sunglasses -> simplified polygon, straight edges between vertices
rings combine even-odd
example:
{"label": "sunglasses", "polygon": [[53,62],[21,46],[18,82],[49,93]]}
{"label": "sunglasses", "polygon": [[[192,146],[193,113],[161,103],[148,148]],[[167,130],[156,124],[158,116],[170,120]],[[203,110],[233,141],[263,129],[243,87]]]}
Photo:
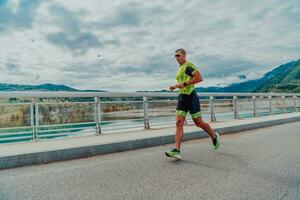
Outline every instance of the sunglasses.
{"label": "sunglasses", "polygon": [[176,59],[177,58],[181,56],[178,54],[175,55]]}

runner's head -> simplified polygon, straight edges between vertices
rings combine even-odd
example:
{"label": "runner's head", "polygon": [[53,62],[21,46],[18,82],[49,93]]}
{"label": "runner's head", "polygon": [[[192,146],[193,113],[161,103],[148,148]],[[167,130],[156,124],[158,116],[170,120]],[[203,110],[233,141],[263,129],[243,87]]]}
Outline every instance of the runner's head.
{"label": "runner's head", "polygon": [[175,57],[178,63],[180,64],[184,64],[186,61],[186,52],[185,50],[181,48],[182,49],[177,49],[175,52]]}

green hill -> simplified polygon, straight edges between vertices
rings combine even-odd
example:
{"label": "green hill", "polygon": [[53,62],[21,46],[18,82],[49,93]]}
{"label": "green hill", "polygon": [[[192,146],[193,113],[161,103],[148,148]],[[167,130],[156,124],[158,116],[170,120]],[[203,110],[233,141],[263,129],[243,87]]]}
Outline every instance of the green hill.
{"label": "green hill", "polygon": [[76,92],[103,92],[103,90],[80,90],[63,85],[57,85],[48,83],[39,85],[24,85],[16,84],[0,83],[0,91],[57,91]]}
{"label": "green hill", "polygon": [[281,92],[296,93],[300,92],[300,58],[299,60],[292,63],[292,65],[287,68],[278,75],[269,80],[265,83],[259,87],[254,90],[254,92]]}
{"label": "green hill", "polygon": [[234,83],[226,87],[209,87],[205,88],[201,87],[196,88],[197,92],[247,92],[300,92],[300,59],[297,61],[292,61],[288,63],[279,66],[268,72],[262,77],[258,79],[252,80],[247,81],[239,83]]}

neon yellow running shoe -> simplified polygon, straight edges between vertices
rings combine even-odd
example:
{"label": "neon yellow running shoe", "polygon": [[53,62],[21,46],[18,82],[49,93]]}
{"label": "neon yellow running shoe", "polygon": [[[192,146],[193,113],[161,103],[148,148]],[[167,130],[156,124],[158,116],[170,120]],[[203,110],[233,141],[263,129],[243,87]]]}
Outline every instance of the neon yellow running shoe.
{"label": "neon yellow running shoe", "polygon": [[176,158],[181,159],[180,152],[180,151],[175,148],[172,148],[172,149],[166,152],[165,153],[166,156]]}

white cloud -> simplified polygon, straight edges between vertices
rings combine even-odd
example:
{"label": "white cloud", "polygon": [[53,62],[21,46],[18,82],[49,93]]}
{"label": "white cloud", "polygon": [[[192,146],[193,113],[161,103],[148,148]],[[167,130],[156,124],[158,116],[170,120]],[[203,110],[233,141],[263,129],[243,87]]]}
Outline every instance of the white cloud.
{"label": "white cloud", "polygon": [[[239,81],[238,75],[246,75],[248,79],[258,78],[264,73],[281,64],[292,60],[299,59],[300,51],[300,42],[299,38],[300,28],[299,19],[300,3],[296,0],[284,1],[240,1],[236,2],[226,1],[193,0],[189,1],[146,1],[138,0],[110,1],[106,0],[100,1],[93,0],[82,1],[67,0],[63,1],[54,0],[45,2],[35,1],[35,5],[25,0],[21,6],[20,1],[9,1],[9,7],[4,3],[0,3],[0,8],[8,19],[4,21],[0,19],[0,43],[1,47],[0,56],[0,82],[34,84],[49,82],[57,84],[63,84],[82,89],[102,89],[114,91],[125,91],[166,89],[169,85],[174,83],[177,65],[173,57],[173,50],[182,47],[187,49],[189,53],[188,58],[198,66],[204,77],[205,81],[202,86],[225,85]],[[23,16],[28,20],[21,23],[16,20]]]}
{"label": "white cloud", "polygon": [[7,2],[8,7],[10,8],[13,13],[16,13],[18,9],[20,1],[21,0],[11,0]]}

